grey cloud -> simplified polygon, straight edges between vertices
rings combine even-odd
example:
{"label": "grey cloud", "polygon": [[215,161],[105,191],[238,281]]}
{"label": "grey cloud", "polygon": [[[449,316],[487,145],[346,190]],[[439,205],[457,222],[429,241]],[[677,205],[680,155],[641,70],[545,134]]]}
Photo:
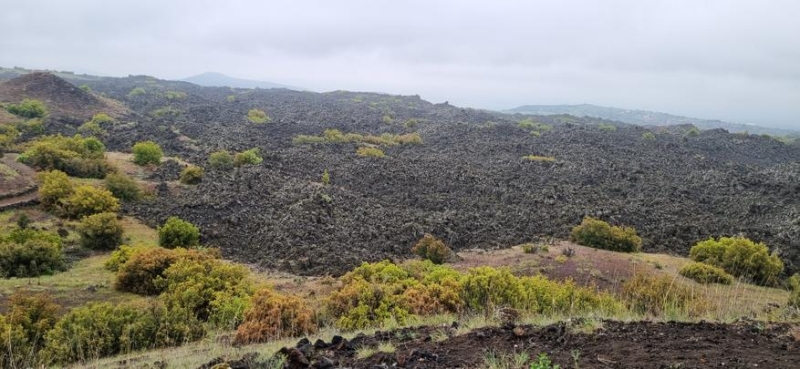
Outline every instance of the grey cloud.
{"label": "grey cloud", "polygon": [[29,0],[5,6],[0,16],[0,65],[92,71],[111,75],[148,74],[163,78],[178,78],[206,71],[217,71],[241,77],[271,80],[318,90],[350,89],[421,95],[428,99],[475,107],[501,109],[529,103],[593,103],[768,125],[800,128],[800,43],[796,42],[800,24],[793,19],[800,11],[800,3],[793,1],[577,1],[333,1],[156,1],[114,2],[91,0],[65,2]]}

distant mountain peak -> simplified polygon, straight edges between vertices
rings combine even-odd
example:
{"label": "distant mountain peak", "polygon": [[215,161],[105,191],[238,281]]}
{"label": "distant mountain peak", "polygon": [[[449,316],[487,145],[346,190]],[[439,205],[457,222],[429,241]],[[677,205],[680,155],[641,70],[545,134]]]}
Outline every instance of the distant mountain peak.
{"label": "distant mountain peak", "polygon": [[208,71],[201,74],[181,79],[181,81],[188,82],[202,86],[211,87],[222,87],[245,88],[251,89],[258,88],[264,89],[279,88],[301,91],[306,90],[297,87],[266,81],[251,80],[232,77],[218,72],[212,72]]}

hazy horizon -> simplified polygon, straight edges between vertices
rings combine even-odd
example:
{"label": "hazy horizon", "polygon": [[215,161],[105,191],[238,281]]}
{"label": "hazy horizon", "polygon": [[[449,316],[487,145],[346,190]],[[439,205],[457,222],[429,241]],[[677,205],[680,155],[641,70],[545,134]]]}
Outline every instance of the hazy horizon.
{"label": "hazy horizon", "polygon": [[114,76],[146,74],[165,79],[180,79],[206,72],[216,72],[237,78],[267,81],[319,91],[346,90],[418,95],[427,100],[468,107],[502,110],[528,104],[545,105],[587,104],[662,112],[683,116],[800,130],[800,45],[794,39],[800,32],[800,23],[792,19],[800,9],[800,3],[789,1],[708,1],[603,2],[567,1],[555,4],[514,1],[489,4],[475,1],[403,2],[349,1],[235,2],[190,1],[113,3],[91,0],[64,3],[33,0],[6,7],[0,17],[0,33],[13,36],[0,38],[0,65]]}

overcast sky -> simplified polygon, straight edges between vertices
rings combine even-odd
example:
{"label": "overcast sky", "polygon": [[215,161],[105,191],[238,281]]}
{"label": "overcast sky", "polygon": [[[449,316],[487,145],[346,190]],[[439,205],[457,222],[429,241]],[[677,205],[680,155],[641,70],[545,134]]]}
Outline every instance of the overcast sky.
{"label": "overcast sky", "polygon": [[115,76],[145,74],[167,79],[178,79],[208,71],[304,87],[316,91],[349,90],[421,95],[426,100],[479,108],[505,109],[524,104],[571,104],[584,103],[660,111],[682,115],[800,129],[800,1],[674,1],[380,1],[218,1],[0,0],[0,66],[65,70]]}

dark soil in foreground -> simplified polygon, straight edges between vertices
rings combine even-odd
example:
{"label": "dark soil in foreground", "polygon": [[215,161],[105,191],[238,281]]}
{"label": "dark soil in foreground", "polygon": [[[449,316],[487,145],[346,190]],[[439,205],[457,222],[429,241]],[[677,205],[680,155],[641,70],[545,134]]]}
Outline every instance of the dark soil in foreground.
{"label": "dark soil in foreground", "polygon": [[[601,328],[589,334],[575,332],[563,323],[540,328],[530,326],[483,328],[438,342],[431,338],[453,329],[428,327],[377,333],[372,337],[359,336],[350,341],[337,338],[328,343],[320,341],[312,343],[302,339],[295,348],[282,349],[290,358],[286,368],[329,367],[368,368],[487,368],[486,358],[492,354],[510,359],[516,354],[526,352],[532,359],[519,367],[528,368],[537,355],[545,353],[562,368],[721,368],[797,368],[800,363],[800,344],[792,333],[792,327],[785,325],[764,326],[758,323],[717,324],[709,323],[654,323],[646,322],[626,323],[606,321]],[[356,347],[375,346],[384,341],[391,342],[397,347],[395,354],[379,353],[365,359],[355,359]],[[248,363],[260,361],[254,354],[242,360],[229,362],[232,367],[247,368],[256,366]],[[210,367],[224,361],[219,359],[206,366]]]}

